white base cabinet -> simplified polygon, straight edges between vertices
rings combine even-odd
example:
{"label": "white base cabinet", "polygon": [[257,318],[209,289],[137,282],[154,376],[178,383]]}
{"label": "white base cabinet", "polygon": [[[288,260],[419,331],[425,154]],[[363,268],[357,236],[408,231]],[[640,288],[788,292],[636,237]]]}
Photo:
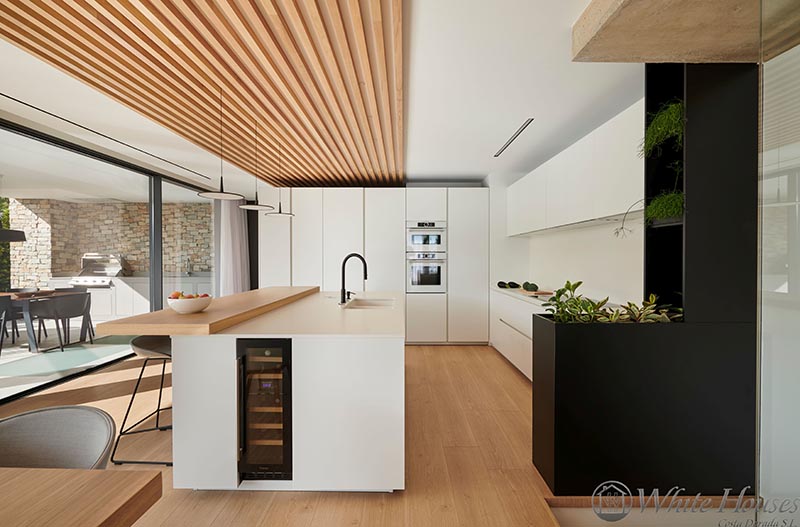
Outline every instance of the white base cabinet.
{"label": "white base cabinet", "polygon": [[508,293],[492,290],[491,297],[490,343],[496,349],[529,379],[532,379],[533,368],[532,361],[533,348],[532,333],[532,317],[534,313],[544,313],[545,309],[537,302],[529,301],[523,298],[514,298]]}
{"label": "white base cabinet", "polygon": [[447,294],[430,293],[432,294],[406,294],[406,341],[410,343],[446,343],[448,338],[447,325]]}

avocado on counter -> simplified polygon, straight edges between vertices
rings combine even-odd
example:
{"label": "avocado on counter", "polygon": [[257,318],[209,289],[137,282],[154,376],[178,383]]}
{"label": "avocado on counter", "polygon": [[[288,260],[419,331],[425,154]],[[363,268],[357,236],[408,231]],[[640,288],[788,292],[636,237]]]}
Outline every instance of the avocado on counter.
{"label": "avocado on counter", "polygon": [[505,289],[509,287],[507,283],[502,281],[500,281],[497,283],[497,287],[503,289]]}
{"label": "avocado on counter", "polygon": [[525,291],[534,292],[538,291],[539,288],[537,284],[529,282],[528,283],[527,281],[523,283],[522,287]]}
{"label": "avocado on counter", "polygon": [[512,289],[516,289],[520,288],[520,284],[519,284],[515,282],[511,281],[507,283],[508,287]]}

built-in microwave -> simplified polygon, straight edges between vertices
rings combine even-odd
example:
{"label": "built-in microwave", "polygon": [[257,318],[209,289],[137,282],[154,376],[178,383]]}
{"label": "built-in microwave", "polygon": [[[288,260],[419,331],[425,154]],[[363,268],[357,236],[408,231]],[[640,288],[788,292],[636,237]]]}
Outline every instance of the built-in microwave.
{"label": "built-in microwave", "polygon": [[446,222],[442,221],[436,222],[423,222],[409,221],[407,224],[407,252],[446,252]]}
{"label": "built-in microwave", "polygon": [[447,264],[446,253],[407,253],[407,278],[406,293],[445,293],[447,290]]}

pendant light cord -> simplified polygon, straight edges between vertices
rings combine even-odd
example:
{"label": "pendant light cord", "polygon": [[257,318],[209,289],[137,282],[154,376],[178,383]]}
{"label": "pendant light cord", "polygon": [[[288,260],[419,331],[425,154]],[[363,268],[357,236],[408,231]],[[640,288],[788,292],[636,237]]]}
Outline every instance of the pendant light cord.
{"label": "pendant light cord", "polygon": [[224,154],[223,139],[223,107],[222,109],[223,101],[222,88],[218,85],[219,93],[219,127],[220,149],[220,182],[222,186],[223,172],[223,158]]}

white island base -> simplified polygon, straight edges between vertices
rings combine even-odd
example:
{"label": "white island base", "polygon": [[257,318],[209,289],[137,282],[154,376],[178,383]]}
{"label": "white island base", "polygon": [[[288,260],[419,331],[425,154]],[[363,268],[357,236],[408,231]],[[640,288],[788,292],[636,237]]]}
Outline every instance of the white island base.
{"label": "white island base", "polygon": [[[329,296],[320,293],[233,327],[219,334],[196,336],[173,336],[173,486],[177,488],[227,490],[380,491],[404,489],[404,327],[402,296],[398,295],[392,310],[348,310],[340,308]],[[238,468],[239,438],[239,409],[236,338],[292,338],[291,379],[292,480],[241,480]],[[313,327],[313,331],[304,330],[302,326]]]}

